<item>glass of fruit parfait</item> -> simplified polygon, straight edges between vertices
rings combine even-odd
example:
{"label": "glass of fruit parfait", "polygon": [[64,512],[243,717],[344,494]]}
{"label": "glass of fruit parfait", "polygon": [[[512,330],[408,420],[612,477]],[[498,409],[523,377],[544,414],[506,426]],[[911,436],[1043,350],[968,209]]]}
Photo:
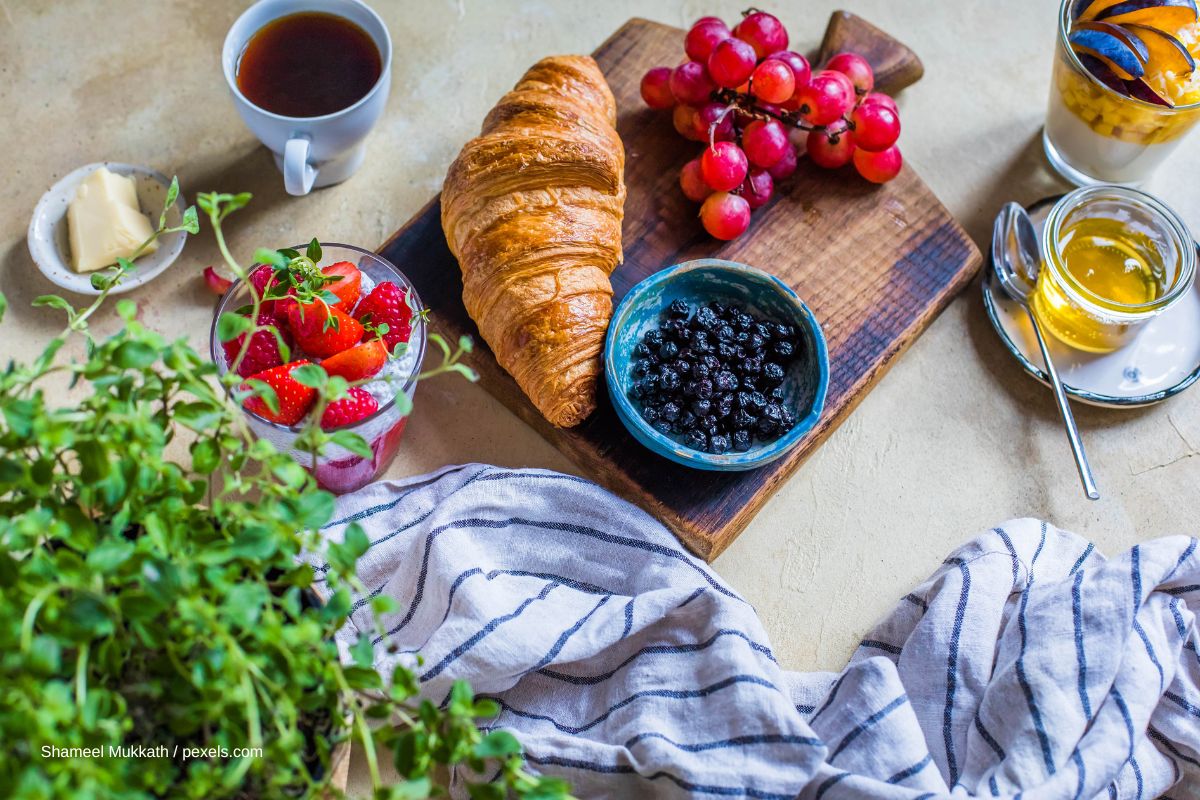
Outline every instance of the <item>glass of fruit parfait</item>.
{"label": "glass of fruit parfait", "polygon": [[[281,251],[292,259],[284,269],[259,264],[249,276],[262,300],[255,332],[246,344],[246,333],[222,342],[222,315],[250,317],[253,295],[244,281],[237,281],[226,291],[215,312],[210,335],[211,355],[222,376],[235,365],[240,376],[270,385],[278,400],[278,409],[269,408],[261,397],[251,396],[243,402],[251,430],[311,470],[322,487],[338,494],[357,490],[373,480],[394,460],[411,408],[411,400],[426,347],[425,313],[414,287],[394,265],[373,252],[343,244],[329,243]],[[325,406],[319,423],[325,431],[350,431],[363,437],[370,446],[370,458],[330,442],[316,459],[297,445],[302,426],[318,404],[317,392],[291,377],[292,369],[306,363],[318,363],[329,376],[338,375],[350,384],[349,396]]]}
{"label": "glass of fruit parfait", "polygon": [[1050,164],[1069,181],[1081,186],[1102,183],[1135,186],[1144,183],[1200,119],[1200,74],[1196,69],[1196,58],[1200,53],[1200,28],[1195,0],[1063,0],[1058,25],[1057,49],[1043,141]]}

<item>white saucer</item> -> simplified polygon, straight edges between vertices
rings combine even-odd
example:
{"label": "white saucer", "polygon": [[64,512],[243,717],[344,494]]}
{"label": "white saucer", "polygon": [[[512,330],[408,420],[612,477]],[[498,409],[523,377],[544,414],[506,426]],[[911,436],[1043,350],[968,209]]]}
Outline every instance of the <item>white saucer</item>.
{"label": "white saucer", "polygon": [[[44,194],[36,207],[28,230],[27,241],[31,256],[47,279],[62,288],[84,295],[99,295],[91,283],[92,273],[78,273],[71,269],[66,212],[78,186],[97,169],[105,166],[114,173],[135,178],[139,207],[150,217],[152,228],[156,226],[171,181],[157,171],[141,166],[112,162],[101,162],[86,165],[66,175]],[[160,236],[158,250],[135,260],[133,269],[110,291],[114,294],[128,292],[160,274],[177,258],[183,247],[187,236],[184,230]],[[168,212],[168,228],[180,225],[185,206],[182,194]]]}
{"label": "white saucer", "polygon": [[[1159,402],[1184,390],[1200,379],[1200,282],[1168,311],[1151,320],[1131,343],[1110,354],[1094,354],[1072,349],[1047,333],[1047,344],[1068,395],[1087,404],[1125,409]],[[989,318],[1005,346],[1031,376],[1047,384],[1043,361],[1027,315],[1019,306],[993,287],[993,272],[989,264],[982,286],[984,304]],[[1048,198],[1030,207],[1029,211],[1040,237],[1051,206],[1059,198]]]}

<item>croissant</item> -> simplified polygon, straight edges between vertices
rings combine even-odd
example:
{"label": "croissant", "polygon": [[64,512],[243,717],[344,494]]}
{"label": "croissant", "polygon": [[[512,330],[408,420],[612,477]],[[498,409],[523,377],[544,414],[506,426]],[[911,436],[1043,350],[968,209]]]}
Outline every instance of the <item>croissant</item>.
{"label": "croissant", "polygon": [[480,136],[467,143],[449,170],[441,195],[443,231],[462,272],[464,305],[499,362],[548,421],[559,427],[575,426],[594,410],[604,337],[612,315],[611,271],[622,261],[621,227],[625,195],[623,146],[615,128],[615,100],[594,59],[583,56],[557,56],[538,61],[486,116]]}

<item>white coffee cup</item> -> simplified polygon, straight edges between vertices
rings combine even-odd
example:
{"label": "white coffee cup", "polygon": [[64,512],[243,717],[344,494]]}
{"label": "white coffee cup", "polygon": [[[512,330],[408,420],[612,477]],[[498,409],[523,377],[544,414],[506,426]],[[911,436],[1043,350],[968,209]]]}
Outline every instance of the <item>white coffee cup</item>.
{"label": "white coffee cup", "polygon": [[[283,174],[286,191],[292,195],[305,195],[314,188],[336,184],[349,178],[362,163],[365,151],[365,138],[384,110],[390,88],[392,51],[390,36],[382,20],[373,10],[358,0],[260,0],[245,11],[232,26],[225,39],[222,57],[223,71],[239,114],[258,139],[273,152],[277,165]],[[267,111],[248,100],[237,86],[238,64],[251,37],[266,24],[281,17],[300,12],[324,12],[344,18],[356,24],[370,36],[380,53],[382,65],[380,77],[366,95],[348,107],[329,114],[313,117],[290,117]]]}

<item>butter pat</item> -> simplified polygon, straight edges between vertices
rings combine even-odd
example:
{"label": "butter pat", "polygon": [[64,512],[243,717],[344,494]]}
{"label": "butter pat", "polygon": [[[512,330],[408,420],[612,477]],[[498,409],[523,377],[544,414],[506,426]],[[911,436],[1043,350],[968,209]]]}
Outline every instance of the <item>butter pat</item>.
{"label": "butter pat", "polygon": [[[154,233],[149,221],[139,210],[134,178],[118,175],[102,166],[86,178],[79,186],[68,208],[67,215],[72,268],[79,273],[92,272],[115,264],[118,258],[128,258]],[[141,254],[147,254],[157,250],[157,242],[153,242]]]}

